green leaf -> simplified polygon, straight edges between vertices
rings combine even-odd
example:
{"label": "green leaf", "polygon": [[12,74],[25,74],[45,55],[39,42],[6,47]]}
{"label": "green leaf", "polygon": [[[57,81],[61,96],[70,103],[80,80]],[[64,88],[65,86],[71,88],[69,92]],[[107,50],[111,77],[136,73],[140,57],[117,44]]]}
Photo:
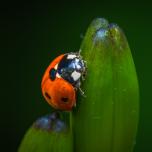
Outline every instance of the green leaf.
{"label": "green leaf", "polygon": [[127,42],[126,38],[124,34],[117,24],[109,24],[107,20],[99,18],[93,21],[89,27],[87,31],[81,46],[81,54],[86,61],[88,69],[86,79],[82,85],[82,89],[85,93],[86,97],[82,97],[81,95],[78,95],[78,105],[72,116],[74,137],[74,146],[75,152],[132,152],[135,141],[137,129],[139,108],[139,93],[137,77],[135,68],[130,49]]}

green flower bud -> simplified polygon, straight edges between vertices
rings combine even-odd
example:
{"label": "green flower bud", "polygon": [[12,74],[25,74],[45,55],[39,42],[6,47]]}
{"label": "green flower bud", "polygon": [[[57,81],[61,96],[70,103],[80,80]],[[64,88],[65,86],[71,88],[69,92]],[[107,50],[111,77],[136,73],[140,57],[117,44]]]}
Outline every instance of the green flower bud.
{"label": "green flower bud", "polygon": [[37,120],[27,132],[24,137],[22,142],[19,148],[19,152],[72,152],[73,148],[72,144],[73,146],[72,134],[69,127],[60,117],[61,114],[56,112],[53,113],[42,117]]}
{"label": "green flower bud", "polygon": [[76,110],[74,110],[72,118],[73,122],[74,140],[74,147],[76,152],[132,152],[135,141],[137,129],[139,108],[139,94],[138,83],[134,64],[130,49],[124,34],[117,24],[109,24],[107,20],[98,18],[94,20],[89,27],[87,31],[81,46],[81,54],[84,60],[86,60],[88,69],[86,79],[82,85],[82,89],[85,93],[86,98],[79,95],[77,100],[78,102]]}

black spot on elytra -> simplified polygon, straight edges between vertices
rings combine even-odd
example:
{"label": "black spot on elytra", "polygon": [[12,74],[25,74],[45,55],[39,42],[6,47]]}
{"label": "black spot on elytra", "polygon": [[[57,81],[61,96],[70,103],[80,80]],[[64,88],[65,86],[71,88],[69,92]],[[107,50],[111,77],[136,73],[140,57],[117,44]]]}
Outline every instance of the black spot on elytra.
{"label": "black spot on elytra", "polygon": [[51,96],[46,92],[45,91],[45,96],[49,99],[51,99]]}
{"label": "black spot on elytra", "polygon": [[61,101],[66,102],[68,102],[68,98],[64,97],[63,98],[62,96]]}
{"label": "black spot on elytra", "polygon": [[57,71],[53,68],[51,70],[50,68],[49,75],[51,80],[55,80]]}

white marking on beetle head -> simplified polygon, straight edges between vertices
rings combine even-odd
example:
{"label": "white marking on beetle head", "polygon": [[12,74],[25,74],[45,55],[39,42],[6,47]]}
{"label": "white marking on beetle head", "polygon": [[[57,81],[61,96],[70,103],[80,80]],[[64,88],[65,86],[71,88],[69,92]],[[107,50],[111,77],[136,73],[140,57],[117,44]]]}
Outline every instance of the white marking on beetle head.
{"label": "white marking on beetle head", "polygon": [[77,55],[71,54],[67,56],[67,59],[74,59],[76,56]]}
{"label": "white marking on beetle head", "polygon": [[80,60],[77,58],[74,60],[78,63]]}
{"label": "white marking on beetle head", "polygon": [[62,77],[58,74],[60,73],[56,73],[56,77],[59,78],[60,78]]}
{"label": "white marking on beetle head", "polygon": [[81,69],[81,66],[80,65],[76,65],[77,70],[78,69]]}
{"label": "white marking on beetle head", "polygon": [[56,64],[54,68],[56,70],[57,70],[58,64]]}
{"label": "white marking on beetle head", "polygon": [[80,77],[82,75],[78,72],[74,71],[71,75],[71,77],[75,80],[73,81],[77,81]]}

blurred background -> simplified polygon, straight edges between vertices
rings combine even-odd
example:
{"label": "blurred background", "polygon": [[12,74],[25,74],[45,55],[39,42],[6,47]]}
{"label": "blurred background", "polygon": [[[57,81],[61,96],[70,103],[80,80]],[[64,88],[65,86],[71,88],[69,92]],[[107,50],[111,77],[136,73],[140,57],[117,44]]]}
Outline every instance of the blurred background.
{"label": "blurred background", "polygon": [[103,17],[109,20],[109,22],[115,22],[123,29],[128,39],[136,67],[140,86],[140,119],[138,133],[134,152],[152,152],[152,95],[151,90],[152,68],[151,70],[152,62],[152,37],[152,4],[145,1],[142,3],[138,2],[120,1],[116,2],[102,1],[90,3],[88,2],[72,2],[67,3],[60,1],[52,3],[38,2],[14,2],[2,5],[1,13],[2,15],[1,22],[2,28],[0,29],[2,37],[1,64],[1,112],[1,119],[0,123],[1,129],[1,147],[2,151],[17,151],[17,148],[26,131],[37,118],[50,112],[50,108],[43,98],[41,92],[41,79],[44,71],[53,58],[61,54],[61,53],[75,51],[79,50],[83,35],[84,35],[88,26],[93,19],[97,17]]}

